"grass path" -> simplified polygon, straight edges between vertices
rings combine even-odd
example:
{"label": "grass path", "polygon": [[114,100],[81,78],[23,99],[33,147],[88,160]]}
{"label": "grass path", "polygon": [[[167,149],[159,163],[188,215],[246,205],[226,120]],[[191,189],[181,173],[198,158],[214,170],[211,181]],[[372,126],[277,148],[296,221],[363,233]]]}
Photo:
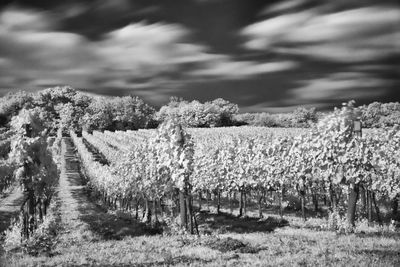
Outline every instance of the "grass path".
{"label": "grass path", "polygon": [[121,239],[126,236],[137,236],[145,233],[146,229],[143,224],[135,222],[134,220],[127,218],[121,218],[113,214],[107,213],[107,210],[93,202],[88,198],[79,169],[80,164],[71,139],[69,138],[64,138],[62,144],[62,150],[63,156],[58,194],[61,204],[60,209],[63,231],[61,235],[63,242],[69,244],[73,242],[92,240],[111,239]]}
{"label": "grass path", "polygon": [[[81,205],[84,186],[80,182],[81,177],[79,171],[79,163],[75,154],[74,149],[67,138],[62,139],[62,151],[61,172],[59,182],[58,196],[60,205],[60,213],[62,229],[60,233],[60,238],[65,245],[72,242],[78,242],[86,238],[86,235],[82,235],[82,233],[90,233],[89,229],[89,225],[80,220],[79,206]],[[70,234],[72,233],[77,233],[74,235]]]}
{"label": "grass path", "polygon": [[0,233],[1,233],[7,229],[11,221],[14,217],[18,216],[23,200],[23,193],[20,187],[14,187],[14,188],[8,196],[0,200]]}

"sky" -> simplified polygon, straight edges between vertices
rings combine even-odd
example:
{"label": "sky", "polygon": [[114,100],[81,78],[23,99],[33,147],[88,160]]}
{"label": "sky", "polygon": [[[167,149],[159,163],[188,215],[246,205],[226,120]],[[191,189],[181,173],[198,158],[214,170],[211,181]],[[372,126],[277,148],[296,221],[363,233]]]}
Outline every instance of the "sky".
{"label": "sky", "polygon": [[156,0],[73,0],[65,1],[43,0],[29,0],[12,1],[2,0],[0,4],[0,95],[20,89],[31,91],[62,85],[68,85],[91,94],[112,95],[118,96],[131,94],[139,96],[155,106],[166,104],[171,96],[178,96],[188,100],[208,101],[220,97],[238,104],[241,112],[288,112],[300,106],[327,109],[354,98],[359,105],[378,101],[385,102],[400,101],[400,5],[397,0]]}

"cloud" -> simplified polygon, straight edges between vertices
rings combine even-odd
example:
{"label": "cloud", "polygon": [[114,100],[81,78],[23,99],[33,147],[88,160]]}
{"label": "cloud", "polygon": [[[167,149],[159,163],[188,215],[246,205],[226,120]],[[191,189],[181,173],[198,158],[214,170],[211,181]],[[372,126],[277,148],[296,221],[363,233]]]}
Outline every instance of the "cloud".
{"label": "cloud", "polygon": [[317,101],[326,102],[336,102],[354,99],[360,100],[382,96],[386,93],[385,87],[388,85],[388,81],[379,78],[369,77],[365,74],[356,72],[348,72],[344,73],[336,73],[326,77],[305,81],[302,83],[305,85],[289,90],[287,103],[313,103]]}
{"label": "cloud", "polygon": [[269,6],[260,13],[264,14],[268,14],[276,12],[281,12],[295,9],[299,7],[308,2],[308,0],[299,0],[295,1],[281,1],[277,3],[273,4]]}
{"label": "cloud", "polygon": [[0,14],[0,18],[1,26],[2,30],[15,31],[30,31],[47,30],[51,28],[56,25],[56,20],[46,12],[44,11],[41,12],[28,9],[22,9],[15,7],[11,6],[6,9]]}
{"label": "cloud", "polygon": [[314,8],[295,13],[281,15],[249,25],[242,30],[242,34],[248,38],[245,47],[256,50],[270,50],[284,53],[304,55],[342,62],[361,62],[379,59],[393,53],[398,53],[400,49],[400,12],[399,8],[379,7],[365,7],[331,13],[323,13],[322,9]]}
{"label": "cloud", "polygon": [[54,20],[50,13],[12,7],[3,10],[0,14],[1,25],[0,30],[0,80],[3,86],[23,87],[27,88],[48,85],[69,84],[77,88],[98,86],[103,87],[116,86],[122,88],[134,88],[150,82],[146,81],[138,82],[134,79],[151,79],[161,73],[177,71],[180,65],[191,61],[198,62],[209,60],[212,56],[206,54],[202,46],[184,42],[190,31],[179,25],[159,23],[151,24],[139,23],[131,24],[106,34],[99,40],[94,41],[76,33],[55,31]]}
{"label": "cloud", "polygon": [[45,85],[68,84],[75,86],[81,85],[85,86],[89,84],[88,76],[93,75],[98,69],[97,67],[99,62],[93,53],[89,43],[84,37],[77,34],[64,32],[58,32],[53,29],[57,21],[47,12],[34,11],[29,9],[19,9],[15,7],[11,7],[4,10],[0,15],[0,19],[2,23],[0,30],[0,56],[6,64],[0,64],[0,74],[1,86],[15,87],[34,88],[40,87]]}
{"label": "cloud", "polygon": [[151,76],[163,71],[165,71],[173,67],[169,60],[175,54],[179,52],[179,45],[175,43],[185,35],[185,30],[177,26],[165,25],[161,24],[147,25],[140,23],[138,24],[132,24],[120,29],[107,34],[103,40],[97,44],[99,44],[97,51],[100,58],[101,56],[108,66],[116,71],[128,71],[133,76],[138,74],[147,76]]}
{"label": "cloud", "polygon": [[37,87],[39,83],[35,82],[36,79],[56,80],[64,84],[69,83],[75,86],[82,85],[88,85],[88,76],[93,75],[98,69],[98,59],[91,52],[87,42],[80,36],[68,33],[52,32],[32,32],[20,34],[13,32],[0,32],[1,51],[2,55],[8,62],[5,67],[0,66],[1,72],[0,76],[7,77],[16,77],[20,82],[13,86],[33,87]]}
{"label": "cloud", "polygon": [[318,103],[306,104],[288,105],[284,103],[283,102],[284,106],[276,105],[280,103],[278,103],[269,101],[265,102],[264,102],[253,105],[250,105],[240,109],[240,111],[244,113],[247,112],[257,112],[278,113],[286,113],[291,112],[295,110],[300,107],[309,108],[320,108],[322,109],[330,106],[332,104],[320,102]]}
{"label": "cloud", "polygon": [[105,87],[115,86],[119,88],[142,88],[142,85],[148,86],[149,81],[136,82],[135,78],[150,78],[166,71],[176,71],[178,65],[192,60],[196,61],[208,59],[201,53],[202,47],[183,43],[184,39],[188,32],[184,27],[161,23],[148,25],[144,23],[132,24],[106,34],[101,40],[92,41],[80,34],[54,31],[52,20],[48,13],[12,7],[3,11],[0,15],[2,23],[0,30],[0,79],[2,87],[22,87],[26,88],[68,84],[78,88],[89,88],[94,86]]}
{"label": "cloud", "polygon": [[200,79],[242,79],[265,73],[282,71],[297,67],[296,62],[288,61],[263,63],[255,61],[239,61],[228,55],[213,53],[209,52],[209,48],[203,45],[190,42],[190,30],[179,24],[156,23],[150,24],[143,22],[130,24],[104,34],[99,40],[90,40],[81,34],[56,31],[53,24],[57,22],[50,13],[12,7],[3,11],[0,16],[4,25],[0,30],[0,81],[2,86],[11,87],[36,88],[67,84],[77,88],[84,88],[142,90],[153,90],[151,94],[161,94],[153,89],[159,87],[165,91],[179,88],[186,83],[196,81]]}
{"label": "cloud", "polygon": [[241,79],[262,74],[283,71],[293,69],[299,65],[293,61],[282,61],[265,63],[261,63],[253,61],[237,61],[221,60],[213,62],[209,62],[208,66],[204,68],[191,72],[191,74],[195,76],[212,77],[216,77],[230,79]]}
{"label": "cloud", "polygon": [[242,30],[243,35],[250,39],[245,43],[245,47],[251,49],[260,50],[269,49],[280,42],[284,41],[290,36],[290,32],[294,30],[298,26],[303,24],[314,16],[314,14],[310,12],[297,12],[299,13],[287,14],[283,15],[249,25]]}
{"label": "cloud", "polygon": [[[396,23],[397,10],[386,7],[355,8],[345,11],[324,10],[318,7],[307,8],[303,4],[276,6],[272,13],[263,13],[264,18],[273,15],[274,17],[249,25],[240,32],[247,38],[246,46],[248,50],[218,50],[218,43],[229,43],[229,48],[234,46],[244,38],[224,39],[210,29],[213,42],[206,38],[194,24],[174,18],[174,14],[158,14],[150,17],[151,23],[137,20],[146,17],[133,15],[145,10],[131,1],[123,0],[117,2],[91,5],[79,3],[61,5],[51,11],[43,11],[13,6],[0,10],[0,87],[41,88],[64,84],[102,94],[125,94],[130,91],[158,104],[168,100],[169,95],[178,95],[190,98],[230,97],[236,102],[251,106],[266,99],[276,102],[272,106],[297,106],[296,101],[306,105],[313,102],[331,103],[331,99],[340,99],[349,96],[377,96],[371,84],[383,89],[387,82],[366,67],[373,65],[386,67],[383,71],[388,72],[387,65],[381,62],[358,64],[396,53],[399,29]],[[330,75],[326,73],[344,71],[352,70],[357,73],[350,77]],[[320,61],[313,58],[336,61],[327,63],[319,70]],[[153,7],[161,13],[170,10],[158,5]],[[278,15],[281,10],[297,12]],[[312,58],[304,61],[296,54]],[[161,15],[165,20],[154,23]],[[299,80],[312,76],[313,80]],[[237,26],[226,35],[232,35]],[[264,110],[261,105],[252,107]],[[89,20],[94,23],[87,26]],[[361,73],[370,72],[370,76]],[[290,90],[294,85],[299,85],[294,89]],[[338,70],[343,65],[346,69]]]}
{"label": "cloud", "polygon": [[210,53],[206,46],[186,42],[190,34],[188,30],[179,25],[165,24],[160,23],[149,25],[142,23],[137,24],[132,24],[107,34],[104,40],[100,43],[99,54],[113,66],[118,66],[118,71],[124,70],[135,73],[145,70],[146,75],[150,77],[162,72],[181,71],[181,64],[193,63],[195,66],[193,71],[185,70],[189,76],[200,77],[210,77],[222,79],[236,79],[271,72],[281,71],[294,68],[297,64],[288,61],[267,63],[262,63],[250,61],[237,61],[227,55]]}

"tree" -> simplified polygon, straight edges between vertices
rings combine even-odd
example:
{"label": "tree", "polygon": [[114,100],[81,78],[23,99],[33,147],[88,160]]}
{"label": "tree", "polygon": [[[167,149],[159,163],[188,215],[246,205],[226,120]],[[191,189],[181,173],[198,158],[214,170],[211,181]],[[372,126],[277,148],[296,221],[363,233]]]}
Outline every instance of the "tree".
{"label": "tree", "polygon": [[273,127],[277,126],[277,122],[275,117],[268,113],[259,113],[254,116],[253,125],[258,126]]}
{"label": "tree", "polygon": [[157,119],[162,122],[173,118],[173,119],[177,120],[182,124],[189,127],[209,127],[230,126],[234,124],[233,117],[238,111],[238,106],[221,98],[210,101],[203,104],[195,100],[190,102],[177,98],[171,98],[171,101],[166,105],[160,108],[160,110],[155,114]]}
{"label": "tree", "polygon": [[62,86],[58,87],[55,87],[46,89],[38,92],[34,97],[34,104],[37,106],[45,107],[50,110],[54,110],[55,109],[53,108],[59,104],[64,104],[74,102],[74,100],[77,94],[77,91],[71,87],[67,86]]}
{"label": "tree", "polygon": [[91,132],[94,130],[98,130],[103,131],[112,129],[113,119],[113,110],[110,102],[103,100],[105,99],[97,98],[91,102],[86,110],[86,112],[82,119],[83,128],[89,132]]}
{"label": "tree", "polygon": [[219,114],[219,118],[216,126],[228,126],[232,125],[233,117],[234,115],[238,113],[239,109],[237,104],[232,103],[224,99],[220,98],[213,100],[211,103],[217,107],[217,114]]}
{"label": "tree", "polygon": [[3,97],[1,98],[0,107],[0,127],[4,127],[10,121],[13,116],[18,115],[19,111],[24,107],[28,108],[32,105],[33,99],[32,94],[22,91],[18,91],[20,92],[13,93],[9,93]]}
{"label": "tree", "polygon": [[141,99],[136,96],[127,96],[123,97],[119,97],[110,99],[112,109],[113,121],[113,128],[116,130],[136,130],[140,128],[146,128],[150,126],[153,122],[153,117],[155,110]]}
{"label": "tree", "polygon": [[295,126],[296,127],[308,127],[310,123],[314,123],[318,120],[317,119],[315,108],[311,108],[309,109],[302,107],[297,107],[293,112],[293,123]]}

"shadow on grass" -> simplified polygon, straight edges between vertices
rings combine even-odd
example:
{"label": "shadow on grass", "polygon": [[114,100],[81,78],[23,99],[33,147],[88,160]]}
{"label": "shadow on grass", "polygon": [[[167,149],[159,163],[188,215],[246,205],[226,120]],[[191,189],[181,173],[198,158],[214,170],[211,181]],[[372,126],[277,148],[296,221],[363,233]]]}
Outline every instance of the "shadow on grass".
{"label": "shadow on grass", "polygon": [[[283,209],[283,216],[289,216],[293,217],[302,218],[302,214],[301,207],[299,203],[295,203],[297,199],[295,196],[286,196],[287,200],[290,204]],[[308,203],[308,204],[305,208],[305,212],[306,218],[324,218],[328,217],[329,210],[327,206],[320,204],[317,211],[313,207],[312,203]],[[275,202],[267,201],[269,203],[263,202],[262,209],[263,216],[268,215],[280,216],[280,208],[276,200]],[[259,207],[257,201],[254,196],[249,196],[246,204],[247,214],[253,217],[258,216],[259,212]],[[229,201],[229,199],[225,197],[221,197],[221,207],[225,208],[225,211],[228,211],[227,207],[230,207],[232,203],[234,213],[238,213],[239,206],[239,202],[237,199]],[[217,204],[215,200],[209,202],[209,207],[213,210],[217,210]],[[202,197],[202,205],[204,210],[208,209],[204,204],[206,201],[206,199]],[[198,204],[198,198],[195,199],[196,203]]]}
{"label": "shadow on grass", "polygon": [[365,233],[363,232],[354,234],[358,237],[361,238],[368,238],[381,237],[392,238],[400,240],[400,233],[399,231],[393,232],[383,231],[385,232],[369,232]]}
{"label": "shadow on grass", "polygon": [[174,265],[183,266],[191,266],[195,263],[195,266],[201,266],[203,265],[211,262],[211,260],[205,260],[197,257],[193,257],[182,255],[183,256],[170,257],[166,256],[163,260],[157,261],[148,262],[140,263],[118,264],[113,265],[113,264],[106,266],[125,267],[142,267],[161,266],[176,266]]}
{"label": "shadow on grass", "polygon": [[[153,229],[143,223],[139,222],[132,218],[126,217],[123,218],[115,214],[107,213],[107,209],[95,203],[94,200],[89,199],[84,187],[71,190],[73,198],[77,200],[79,204],[80,219],[89,225],[91,231],[98,234],[103,238],[107,240],[113,239],[114,240],[120,240],[127,236],[131,236],[152,235],[161,233],[157,229]],[[71,179],[71,182],[76,181],[76,179]]]}
{"label": "shadow on grass", "polygon": [[397,260],[400,265],[400,251],[390,250],[386,250],[370,249],[366,249],[359,252],[362,254],[365,254],[369,256],[373,256],[378,258],[381,259],[387,258],[388,259],[393,259],[393,258],[397,259]]}
{"label": "shadow on grass", "polygon": [[276,228],[286,226],[288,225],[288,221],[283,219],[279,219],[274,217],[269,217],[265,219],[261,219],[250,217],[237,217],[228,213],[221,212],[217,214],[210,213],[206,211],[201,211],[198,216],[198,220],[199,226],[204,232],[211,231],[242,233],[265,232],[273,232]]}

